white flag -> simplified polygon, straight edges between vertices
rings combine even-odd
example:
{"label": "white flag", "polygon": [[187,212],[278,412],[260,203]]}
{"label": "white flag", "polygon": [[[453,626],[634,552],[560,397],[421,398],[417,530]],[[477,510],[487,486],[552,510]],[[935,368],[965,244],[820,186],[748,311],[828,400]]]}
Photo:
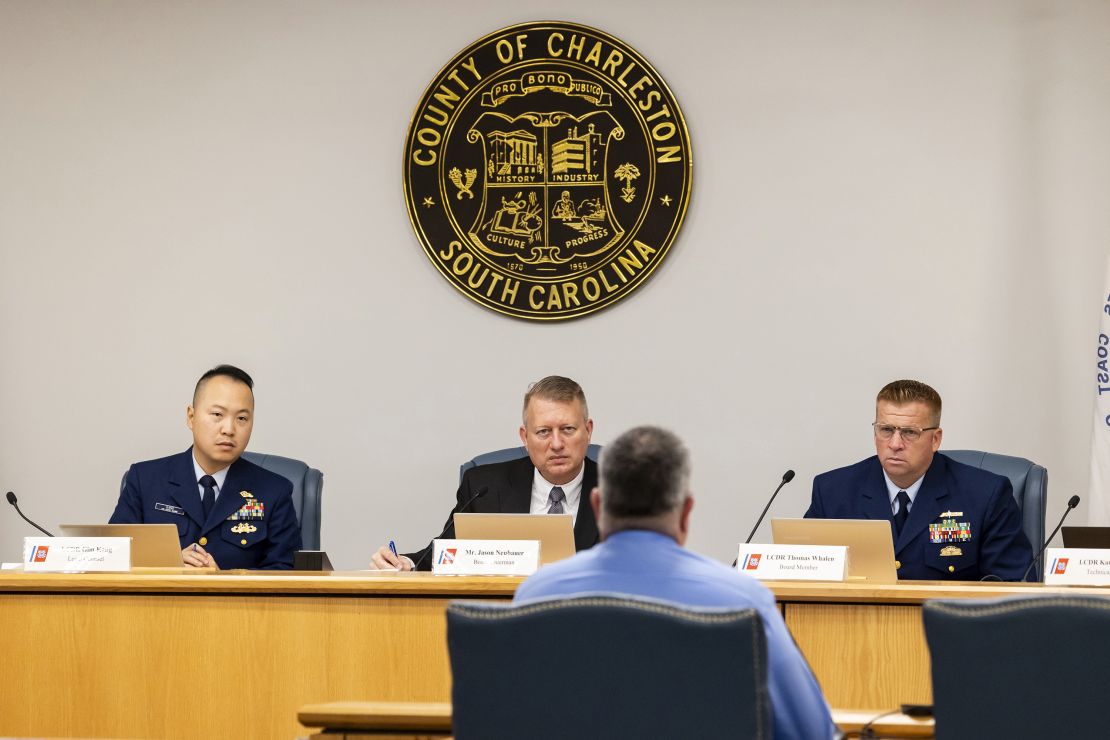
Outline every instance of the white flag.
{"label": "white flag", "polygon": [[1110,260],[1108,260],[1103,294],[1105,298],[1102,302],[1099,328],[1095,350],[1096,370],[1094,374],[1094,415],[1091,448],[1090,480],[1088,494],[1089,522],[1093,525],[1110,526]]}

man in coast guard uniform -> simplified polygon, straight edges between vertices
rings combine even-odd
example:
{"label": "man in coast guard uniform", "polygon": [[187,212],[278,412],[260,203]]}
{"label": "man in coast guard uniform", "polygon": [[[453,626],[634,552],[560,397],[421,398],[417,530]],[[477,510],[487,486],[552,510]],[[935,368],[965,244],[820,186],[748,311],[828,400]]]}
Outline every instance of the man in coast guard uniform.
{"label": "man in coast guard uniform", "polygon": [[938,451],[942,438],[940,395],[928,385],[912,380],[899,380],[886,385],[878,394],[873,428],[877,455],[850,466],[823,473],[814,479],[811,503],[806,518],[861,519],[885,519],[891,522],[899,579],[979,581],[984,578],[1020,581],[1033,558],[1032,549],[1021,527],[1022,519],[1008,478],[954,461]]}
{"label": "man in coast guard uniform", "polygon": [[231,365],[221,365],[205,373],[197,383],[192,404],[187,407],[186,420],[193,434],[194,446],[182,453],[132,465],[110,523],[173,523],[178,529],[184,566],[213,568],[292,569],[294,552],[301,548],[300,530],[292,500],[292,482],[240,457],[251,437],[254,415],[253,381],[247,373]]}

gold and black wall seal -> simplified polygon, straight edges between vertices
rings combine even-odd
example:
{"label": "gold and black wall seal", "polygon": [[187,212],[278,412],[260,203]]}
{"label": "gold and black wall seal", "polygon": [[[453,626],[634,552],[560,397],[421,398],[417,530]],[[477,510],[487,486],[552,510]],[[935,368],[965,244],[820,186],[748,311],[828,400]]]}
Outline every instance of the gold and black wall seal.
{"label": "gold and black wall seal", "polygon": [[679,106],[661,77],[641,55],[619,40],[593,28],[564,22],[538,22],[508,27],[482,38],[456,55],[430,84],[414,114],[405,146],[404,189],[411,221],[425,252],[442,275],[471,299],[494,310],[524,319],[557,320],[582,316],[620,301],[644,282],[664,259],[682,224],[690,197],[692,160],[689,135]]}

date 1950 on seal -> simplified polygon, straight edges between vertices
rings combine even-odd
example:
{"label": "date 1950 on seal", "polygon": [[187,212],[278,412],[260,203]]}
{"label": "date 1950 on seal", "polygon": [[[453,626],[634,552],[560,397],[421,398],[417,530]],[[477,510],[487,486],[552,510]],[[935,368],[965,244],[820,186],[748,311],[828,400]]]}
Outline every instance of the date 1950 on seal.
{"label": "date 1950 on seal", "polygon": [[681,226],[690,199],[692,162],[689,134],[677,102],[660,75],[639,53],[611,35],[585,26],[562,22],[535,22],[505,28],[480,39],[456,55],[430,84],[415,112],[405,144],[404,189],[410,219],[425,252],[440,273],[469,298],[493,310],[524,319],[555,320],[578,317],[614,304],[643,284],[665,258]]}

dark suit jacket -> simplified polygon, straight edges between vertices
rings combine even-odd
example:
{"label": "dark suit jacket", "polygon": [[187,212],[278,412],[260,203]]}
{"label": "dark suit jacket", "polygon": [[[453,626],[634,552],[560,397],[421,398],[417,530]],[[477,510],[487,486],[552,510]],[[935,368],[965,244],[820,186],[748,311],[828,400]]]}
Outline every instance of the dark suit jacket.
{"label": "dark suit jacket", "polygon": [[[292,569],[294,552],[301,548],[300,528],[292,501],[292,482],[243,458],[231,464],[211,515],[205,520],[190,447],[186,452],[163,458],[134,464],[130,468],[110,523],[171,523],[177,526],[182,549],[197,542],[214,558],[221,569]],[[249,492],[262,506],[262,513],[254,518],[231,520],[249,500],[240,492]]]}
{"label": "dark suit jacket", "polygon": [[[528,456],[517,460],[478,466],[466,471],[456,494],[457,502],[448,519],[449,523],[442,537],[448,539],[455,538],[453,516],[477,493],[485,487],[486,492],[464,509],[469,513],[529,513],[535,468]],[[587,457],[582,485],[582,492],[574,529],[575,548],[580,551],[589,548],[599,541],[598,529],[589,499],[590,492],[598,485],[597,464]],[[433,543],[422,550],[405,555],[418,565],[418,570],[430,570]]]}
{"label": "dark suit jacket", "polygon": [[[1022,520],[1009,479],[953,460],[938,452],[925,475],[902,532],[894,544],[899,579],[976,581],[990,574],[1009,581],[1019,581],[1033,558],[1032,549],[1022,529]],[[811,505],[805,516],[811,518],[857,519],[885,519],[894,525],[889,495],[878,457],[874,456],[856,464],[819,475],[814,479]],[[938,533],[930,531],[930,524],[941,524],[946,519],[969,524],[970,538],[964,541],[937,541]],[[950,512],[955,516],[941,517]]]}

